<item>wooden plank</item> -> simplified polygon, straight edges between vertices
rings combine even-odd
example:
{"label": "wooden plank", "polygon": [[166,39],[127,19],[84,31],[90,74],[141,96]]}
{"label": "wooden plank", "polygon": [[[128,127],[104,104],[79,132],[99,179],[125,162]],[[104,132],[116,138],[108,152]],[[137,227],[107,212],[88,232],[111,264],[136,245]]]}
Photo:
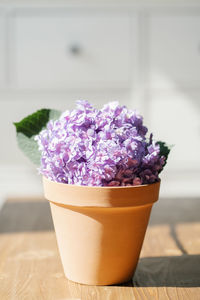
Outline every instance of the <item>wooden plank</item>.
{"label": "wooden plank", "polygon": [[161,224],[163,225],[153,225],[148,227],[147,230],[143,246],[141,253],[141,257],[147,257],[170,256],[174,255],[175,256],[182,255],[182,251],[178,248],[176,243],[173,237],[172,238],[171,230],[170,226],[166,224]]}
{"label": "wooden plank", "polygon": [[[71,300],[112,300],[146,299],[150,300],[163,299],[183,300],[194,299],[200,299],[199,277],[199,236],[200,222],[197,222],[197,217],[195,214],[195,222],[177,223],[174,218],[170,225],[165,222],[153,220],[147,231],[135,279],[133,280],[134,288],[131,282],[120,286],[88,286],[75,283],[66,279],[64,275],[57,247],[49,209],[47,202],[32,199],[27,201],[13,201],[10,199],[3,208],[0,214],[0,299],[7,300],[20,299]],[[183,254],[180,244],[189,255]],[[188,285],[179,281],[186,278]],[[184,216],[178,215],[179,220],[184,221]],[[186,277],[179,278],[184,273]],[[178,277],[178,284],[177,283],[176,276]],[[186,267],[181,269],[182,265]],[[194,280],[191,283],[189,279]]]}
{"label": "wooden plank", "polygon": [[0,299],[57,299],[61,299],[70,296],[63,272],[56,245],[55,236],[53,232],[42,232],[38,233],[28,233],[4,234],[1,236],[0,251],[1,255],[0,264],[0,274],[1,278],[0,293]]}
{"label": "wooden plank", "polygon": [[[191,223],[185,223],[177,224],[175,229],[177,234],[178,238],[183,246],[187,254],[199,254],[200,252],[200,222],[193,222]],[[200,210],[199,213],[200,215]]]}

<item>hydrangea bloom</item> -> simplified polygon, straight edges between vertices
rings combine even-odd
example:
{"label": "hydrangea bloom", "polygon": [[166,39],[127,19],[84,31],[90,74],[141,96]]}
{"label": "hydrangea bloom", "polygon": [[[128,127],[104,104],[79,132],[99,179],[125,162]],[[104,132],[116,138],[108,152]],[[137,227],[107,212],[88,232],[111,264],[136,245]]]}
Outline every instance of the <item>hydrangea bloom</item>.
{"label": "hydrangea bloom", "polygon": [[106,105],[100,110],[95,109],[86,101],[77,101],[77,108],[71,111],[65,111],[57,121],[49,121],[46,129],[42,130],[36,138],[41,154],[41,165],[39,170],[41,174],[54,181],[64,183],[80,185],[97,186],[125,186],[152,183],[159,181],[158,175],[164,164],[165,160],[164,156],[160,156],[160,150],[159,145],[152,141],[152,133],[149,139],[146,138],[147,129],[143,124],[143,118],[135,111],[130,111],[124,106],[119,106],[118,102],[112,102]]}

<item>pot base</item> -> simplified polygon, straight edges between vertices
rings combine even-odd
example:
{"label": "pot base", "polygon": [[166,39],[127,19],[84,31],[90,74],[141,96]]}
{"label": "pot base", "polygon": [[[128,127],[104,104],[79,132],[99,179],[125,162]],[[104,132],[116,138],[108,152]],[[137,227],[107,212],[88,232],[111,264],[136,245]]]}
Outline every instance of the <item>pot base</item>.
{"label": "pot base", "polygon": [[126,279],[125,280],[113,283],[101,282],[82,282],[75,280],[73,280],[69,278],[65,275],[65,276],[67,280],[72,282],[75,283],[88,286],[111,286],[122,285],[129,282],[130,281],[132,281],[132,277],[133,279],[134,274],[131,276],[130,276]]}

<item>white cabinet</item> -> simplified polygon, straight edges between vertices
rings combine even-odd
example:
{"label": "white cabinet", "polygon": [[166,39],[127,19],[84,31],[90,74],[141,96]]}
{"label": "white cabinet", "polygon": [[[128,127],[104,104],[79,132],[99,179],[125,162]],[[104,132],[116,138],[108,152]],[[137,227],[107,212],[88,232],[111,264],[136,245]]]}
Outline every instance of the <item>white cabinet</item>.
{"label": "white cabinet", "polygon": [[7,2],[1,0],[0,11],[0,108],[4,113],[0,121],[0,134],[6,138],[0,149],[0,163],[11,164],[24,164],[23,156],[19,151],[15,142],[15,133],[12,122],[17,121],[26,114],[43,107],[71,109],[76,99],[87,99],[97,107],[101,107],[106,102],[117,100],[131,108],[137,108],[145,117],[144,122],[155,135],[155,139],[159,139],[175,145],[172,151],[164,175],[171,169],[175,184],[180,173],[186,174],[187,190],[191,189],[189,184],[190,178],[194,177],[193,170],[200,170],[200,118],[200,4],[195,1],[162,1],[142,1],[136,5],[135,1],[95,1],[91,0],[73,1],[48,1],[44,0],[36,1],[31,0],[25,1],[16,0]]}
{"label": "white cabinet", "polygon": [[5,38],[5,27],[3,15],[1,15],[1,10],[0,13],[0,87],[3,87],[5,82],[5,42],[4,44]]}
{"label": "white cabinet", "polygon": [[152,88],[165,89],[176,89],[183,86],[195,88],[200,88],[200,14],[196,13],[191,13],[173,14],[163,13],[151,15],[150,19],[149,34],[149,40],[150,44],[149,47],[150,51],[149,56],[150,85]]}
{"label": "white cabinet", "polygon": [[[130,19],[129,15],[109,12],[105,13],[71,13],[52,15],[23,14],[16,15],[13,22],[14,38],[14,68],[15,80],[14,85],[20,88],[28,88],[65,89],[85,87],[92,88],[98,87],[127,86],[130,84],[132,72],[132,59],[135,66],[137,59],[136,47],[137,45],[137,21],[134,17]],[[134,42],[131,47],[131,23],[133,26],[133,36]]]}

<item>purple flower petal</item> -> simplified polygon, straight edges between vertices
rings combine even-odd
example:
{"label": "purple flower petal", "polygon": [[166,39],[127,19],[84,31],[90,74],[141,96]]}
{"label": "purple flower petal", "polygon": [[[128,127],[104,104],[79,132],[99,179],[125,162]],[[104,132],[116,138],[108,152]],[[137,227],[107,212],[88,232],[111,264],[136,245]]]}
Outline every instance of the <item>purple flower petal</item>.
{"label": "purple flower petal", "polygon": [[157,182],[159,179],[158,174],[162,169],[165,162],[165,158],[160,156],[160,147],[154,143],[151,135],[148,143],[146,139],[147,128],[143,124],[143,118],[135,111],[128,110],[125,106],[121,106],[116,102],[112,102],[107,104],[100,110],[95,109],[89,102],[82,100],[78,100],[76,109],[63,112],[58,120],[48,122],[46,129],[42,130],[39,135],[34,138],[38,144],[38,148],[41,153],[41,163],[39,172],[48,178],[55,181],[64,183],[81,185],[96,186],[119,186],[136,185]]}

